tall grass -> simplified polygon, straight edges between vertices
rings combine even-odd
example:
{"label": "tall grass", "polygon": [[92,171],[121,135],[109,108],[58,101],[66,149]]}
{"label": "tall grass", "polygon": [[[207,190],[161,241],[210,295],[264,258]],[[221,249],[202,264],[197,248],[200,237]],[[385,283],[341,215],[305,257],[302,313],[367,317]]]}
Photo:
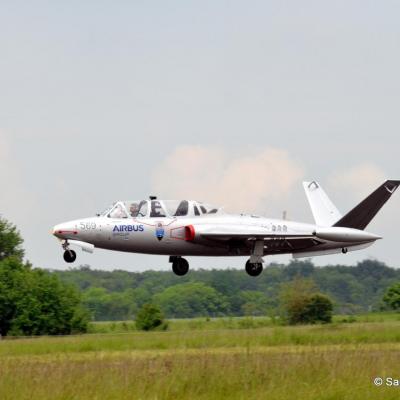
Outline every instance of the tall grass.
{"label": "tall grass", "polygon": [[[180,319],[172,319],[168,320],[168,330],[176,331],[183,330],[204,330],[227,329],[257,328],[277,325],[278,320],[273,320],[268,317],[226,317],[224,318],[202,318]],[[135,321],[100,321],[98,322],[93,322],[89,324],[89,333],[123,333],[136,331]]]}
{"label": "tall grass", "polygon": [[163,332],[135,332],[123,334],[99,334],[75,336],[20,339],[0,341],[0,356],[33,355],[78,352],[93,352],[150,350],[187,349],[201,349],[250,347],[305,345],[320,345],[335,344],[396,343],[400,342],[400,324],[396,322],[386,322],[384,323],[371,323],[335,324],[308,326],[286,327],[281,326],[255,329],[231,329],[171,331]]}
{"label": "tall grass", "polygon": [[[281,321],[277,318],[273,319],[269,317],[225,317],[223,318],[202,318],[180,319],[173,319],[169,320],[168,329],[172,331],[187,330],[204,330],[227,329],[238,329],[259,328],[280,325]],[[334,323],[373,322],[400,321],[400,313],[388,312],[377,312],[358,315],[336,315],[332,318]],[[89,324],[89,333],[123,333],[136,331],[135,321],[100,321],[98,322],[93,322]]]}
{"label": "tall grass", "polygon": [[378,322],[289,327],[280,326],[262,327],[257,329],[235,328],[176,330],[165,332],[131,332],[123,334],[97,334],[68,337],[46,337],[0,341],[0,400],[35,399],[45,400],[88,399],[234,399],[397,399],[400,395],[400,387],[375,387],[372,381],[375,376],[400,378],[400,322],[393,320],[382,323]]}
{"label": "tall grass", "polygon": [[256,399],[398,399],[400,388],[374,387],[371,380],[376,376],[398,376],[400,351],[370,349],[365,345],[357,350],[347,350],[342,348],[318,350],[298,353],[284,350],[278,352],[264,353],[251,348],[233,352],[217,352],[207,349],[197,353],[153,354],[144,357],[141,353],[123,357],[105,357],[101,352],[92,354],[90,358],[79,360],[64,358],[47,360],[5,359],[0,366],[0,391],[2,400],[31,399],[52,400],[67,399]]}

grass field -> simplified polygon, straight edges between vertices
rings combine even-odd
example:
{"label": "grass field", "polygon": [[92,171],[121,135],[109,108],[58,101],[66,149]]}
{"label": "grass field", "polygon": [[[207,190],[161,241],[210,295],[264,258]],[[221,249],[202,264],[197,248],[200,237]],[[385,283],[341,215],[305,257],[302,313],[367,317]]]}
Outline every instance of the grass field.
{"label": "grass field", "polygon": [[[169,320],[168,330],[172,331],[181,330],[204,330],[227,329],[242,329],[268,327],[279,325],[279,320],[273,320],[268,317],[244,317],[240,318],[203,318],[181,319],[175,319]],[[337,323],[370,322],[377,322],[400,321],[400,313],[378,312],[359,315],[335,315],[332,322]],[[92,322],[89,327],[89,333],[123,333],[136,331],[136,329],[134,321],[109,321],[103,322]]]}
{"label": "grass field", "polygon": [[383,315],[376,314],[357,318],[353,323],[334,323],[329,325],[288,327],[274,326],[269,319],[244,319],[171,321],[169,332],[136,332],[99,334],[65,337],[44,337],[0,341],[0,399],[190,399],[400,399],[400,387],[374,386],[373,378],[378,376],[400,379],[400,322],[397,314]]}

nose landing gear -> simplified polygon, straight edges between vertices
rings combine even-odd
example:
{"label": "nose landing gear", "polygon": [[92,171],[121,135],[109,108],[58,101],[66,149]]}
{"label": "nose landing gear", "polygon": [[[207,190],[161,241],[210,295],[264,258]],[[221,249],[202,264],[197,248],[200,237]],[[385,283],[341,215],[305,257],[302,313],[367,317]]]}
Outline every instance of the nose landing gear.
{"label": "nose landing gear", "polygon": [[73,263],[76,259],[76,253],[75,251],[70,249],[69,246],[69,244],[67,240],[65,240],[62,244],[64,251],[63,257],[65,262],[69,263]]}
{"label": "nose landing gear", "polygon": [[184,275],[188,272],[189,268],[189,264],[187,260],[179,256],[170,256],[169,260],[172,264],[172,269],[175,274],[179,276],[183,276]]}
{"label": "nose landing gear", "polygon": [[64,251],[63,257],[65,261],[65,262],[69,263],[73,263],[76,259],[76,252],[73,250],[68,249]]}

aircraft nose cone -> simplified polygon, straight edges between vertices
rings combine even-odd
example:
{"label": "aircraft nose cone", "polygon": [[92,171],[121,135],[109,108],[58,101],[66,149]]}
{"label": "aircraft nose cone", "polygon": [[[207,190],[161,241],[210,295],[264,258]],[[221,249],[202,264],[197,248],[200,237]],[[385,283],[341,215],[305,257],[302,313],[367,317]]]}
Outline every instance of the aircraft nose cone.
{"label": "aircraft nose cone", "polygon": [[53,227],[53,229],[52,234],[57,237],[60,238],[62,238],[62,234],[63,230],[62,224],[58,224]]}
{"label": "aircraft nose cone", "polygon": [[53,235],[59,238],[67,238],[77,234],[78,233],[74,225],[70,223],[63,223],[61,224],[55,225],[52,232]]}
{"label": "aircraft nose cone", "polygon": [[57,233],[59,230],[59,225],[55,225],[52,230],[52,234],[57,237]]}

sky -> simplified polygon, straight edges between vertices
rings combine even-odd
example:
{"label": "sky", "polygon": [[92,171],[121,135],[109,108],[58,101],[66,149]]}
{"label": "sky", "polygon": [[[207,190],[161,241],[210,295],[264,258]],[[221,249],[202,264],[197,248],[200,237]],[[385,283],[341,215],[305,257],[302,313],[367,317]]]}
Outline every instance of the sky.
{"label": "sky", "polygon": [[[347,212],[386,179],[400,179],[398,152],[400,141],[400,25],[398,21],[400,3],[396,1],[201,1],[18,1],[2,2],[0,22],[0,214],[17,225],[25,241],[26,257],[37,267],[66,269],[60,245],[50,232],[55,224],[77,218],[92,216],[118,199],[143,199],[154,193],[160,198],[187,198],[217,203],[232,211],[251,212],[279,218],[285,210],[289,219],[309,222],[313,221],[301,184],[303,180],[318,180],[341,212]],[[400,268],[398,229],[400,222],[400,194],[396,192],[367,229],[384,237],[368,249],[345,255],[316,257],[312,260],[319,265],[341,263],[350,265],[366,258],[375,258]],[[138,270],[170,268],[167,257],[111,252],[97,249],[94,254],[78,253],[77,264],[90,264],[92,268]],[[226,258],[188,257],[193,268],[243,268],[244,258]],[[289,256],[266,257],[266,261],[288,262]]]}

